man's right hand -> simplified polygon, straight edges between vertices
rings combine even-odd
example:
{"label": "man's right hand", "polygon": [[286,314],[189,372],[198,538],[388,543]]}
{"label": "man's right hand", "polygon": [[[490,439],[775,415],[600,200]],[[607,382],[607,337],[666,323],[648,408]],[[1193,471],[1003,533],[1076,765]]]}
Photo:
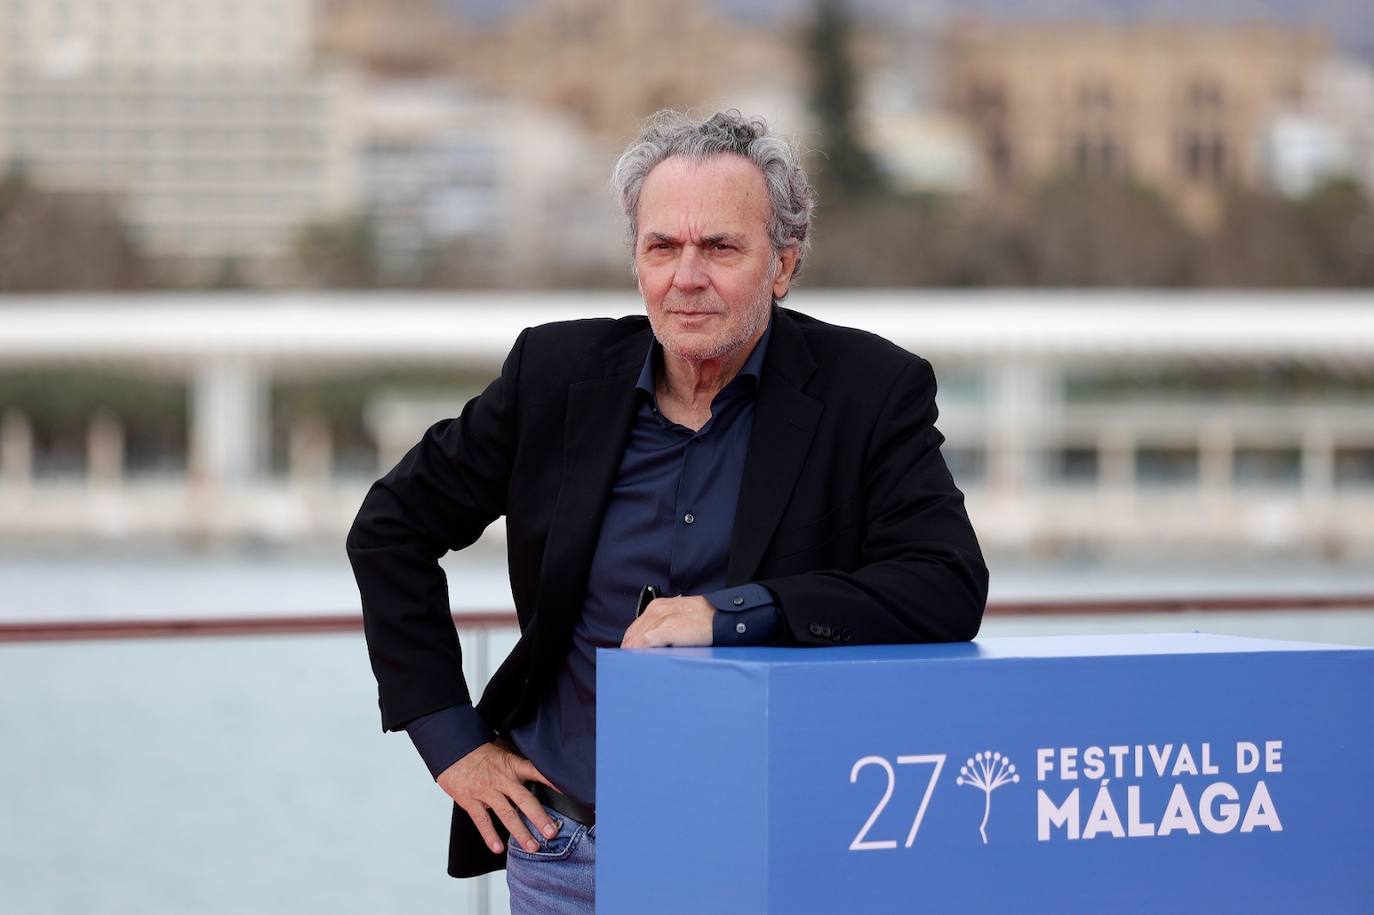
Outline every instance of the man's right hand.
{"label": "man's right hand", "polygon": [[525,782],[533,780],[555,787],[529,760],[512,751],[504,744],[495,741],[479,746],[438,775],[437,783],[469,816],[492,851],[498,854],[504,849],[489,815],[493,812],[505,825],[514,839],[531,852],[538,852],[539,844],[529,833],[519,815],[517,808],[549,839],[557,834],[557,829],[542,805],[525,786]]}

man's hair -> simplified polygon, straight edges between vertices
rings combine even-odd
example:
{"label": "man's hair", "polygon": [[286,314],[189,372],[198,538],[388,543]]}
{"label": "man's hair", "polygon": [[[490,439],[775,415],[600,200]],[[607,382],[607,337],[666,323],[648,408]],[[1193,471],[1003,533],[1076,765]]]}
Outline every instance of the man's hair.
{"label": "man's hair", "polygon": [[746,118],[736,109],[716,113],[702,123],[683,112],[664,108],[646,119],[637,138],[628,146],[617,161],[612,174],[612,188],[628,221],[628,242],[633,256],[637,235],[637,207],[645,180],[654,167],[673,156],[700,161],[724,154],[735,154],[745,157],[761,170],[772,208],[768,230],[775,257],[781,248],[796,245],[797,257],[794,278],[800,270],[810,243],[815,193],[800,163],[799,150],[789,141],[769,134],[765,121],[758,117]]}

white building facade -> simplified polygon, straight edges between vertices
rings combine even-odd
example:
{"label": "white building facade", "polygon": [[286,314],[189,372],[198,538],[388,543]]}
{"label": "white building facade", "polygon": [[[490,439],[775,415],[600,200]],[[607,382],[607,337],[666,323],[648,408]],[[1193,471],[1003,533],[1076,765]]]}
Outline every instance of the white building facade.
{"label": "white building facade", "polygon": [[[1368,294],[880,293],[801,290],[788,304],[823,319],[873,331],[932,360],[938,379],[944,449],[983,543],[991,550],[1036,554],[1265,553],[1374,558],[1374,303]],[[567,318],[634,313],[643,308],[634,294],[467,294],[278,297],[270,310],[254,297],[180,297],[172,306],[138,297],[0,301],[7,329],[0,337],[0,382],[14,372],[44,370],[56,377],[94,365],[165,377],[185,386],[187,455],[183,471],[130,477],[121,470],[125,437],[120,416],[91,403],[81,474],[35,475],[35,418],[12,406],[0,411],[0,539],[169,537],[327,541],[343,535],[363,493],[435,421],[452,415],[492,376],[522,327]],[[272,422],[273,391],[292,378],[353,379],[397,368],[460,371],[467,381],[441,390],[379,384],[360,402],[371,462],[344,466],[330,456],[341,446],[338,431],[308,409]],[[275,467],[267,457],[273,447],[284,459]]]}
{"label": "white building facade", "polygon": [[202,280],[231,262],[249,277],[269,281],[281,268],[281,260],[302,224],[348,212],[355,203],[351,81],[345,74],[322,69],[314,55],[314,0],[127,0],[0,0],[0,171],[21,167],[41,186],[110,194],[150,255],[170,260],[174,274]]}

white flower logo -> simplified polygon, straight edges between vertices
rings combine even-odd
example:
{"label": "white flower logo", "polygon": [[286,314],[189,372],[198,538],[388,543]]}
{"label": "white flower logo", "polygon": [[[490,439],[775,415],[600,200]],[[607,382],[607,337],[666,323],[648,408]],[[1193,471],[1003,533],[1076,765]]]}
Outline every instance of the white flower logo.
{"label": "white flower logo", "polygon": [[956,779],[956,784],[973,786],[982,790],[985,794],[985,811],[979,830],[984,845],[988,843],[986,827],[990,811],[990,799],[992,791],[1010,782],[1019,782],[1019,776],[1014,765],[999,752],[983,751],[968,759],[960,769],[960,774]]}

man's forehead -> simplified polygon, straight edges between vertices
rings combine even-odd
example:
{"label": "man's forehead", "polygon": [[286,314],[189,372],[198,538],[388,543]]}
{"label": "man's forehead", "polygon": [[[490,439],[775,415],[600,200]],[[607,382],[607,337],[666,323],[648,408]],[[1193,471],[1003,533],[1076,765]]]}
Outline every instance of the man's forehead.
{"label": "man's forehead", "polygon": [[719,224],[704,229],[723,232],[742,229],[759,220],[766,221],[770,214],[766,187],[762,172],[746,157],[727,153],[701,160],[673,157],[657,165],[647,176],[639,198],[639,213],[642,232],[667,231],[675,226],[648,225],[663,220],[674,221],[682,218],[707,219]]}

